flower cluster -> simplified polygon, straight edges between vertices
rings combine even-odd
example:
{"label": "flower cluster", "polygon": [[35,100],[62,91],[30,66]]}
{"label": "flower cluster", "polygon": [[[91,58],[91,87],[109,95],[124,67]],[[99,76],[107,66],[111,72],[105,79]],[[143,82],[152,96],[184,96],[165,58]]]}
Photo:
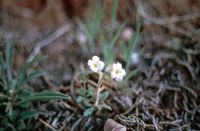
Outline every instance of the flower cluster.
{"label": "flower cluster", "polygon": [[[125,70],[122,68],[122,64],[118,62],[116,63],[114,63],[112,67],[111,73],[109,74],[111,74],[111,78],[118,82],[123,80],[123,78],[126,74]],[[93,72],[97,72],[102,71],[105,65],[103,61],[100,61],[99,57],[97,56],[93,56],[92,59],[88,60],[88,65]]]}

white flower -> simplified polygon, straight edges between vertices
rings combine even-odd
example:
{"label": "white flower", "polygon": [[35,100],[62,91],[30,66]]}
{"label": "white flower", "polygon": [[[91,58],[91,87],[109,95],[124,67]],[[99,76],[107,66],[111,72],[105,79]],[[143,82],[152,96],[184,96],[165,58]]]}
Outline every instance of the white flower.
{"label": "white flower", "polygon": [[124,69],[122,67],[121,63],[117,62],[118,63],[114,63],[112,69],[111,74],[111,78],[116,80],[117,81],[122,81],[124,76],[126,75],[126,73]]}
{"label": "white flower", "polygon": [[105,65],[103,61],[100,61],[99,57],[97,56],[93,56],[92,59],[88,60],[88,65],[92,71],[97,72],[103,70],[104,66]]}

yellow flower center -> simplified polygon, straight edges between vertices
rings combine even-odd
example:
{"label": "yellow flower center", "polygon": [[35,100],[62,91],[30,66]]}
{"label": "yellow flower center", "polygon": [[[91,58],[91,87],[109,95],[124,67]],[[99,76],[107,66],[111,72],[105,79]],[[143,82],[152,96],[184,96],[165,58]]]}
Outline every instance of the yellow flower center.
{"label": "yellow flower center", "polygon": [[96,63],[92,65],[96,68],[98,67],[98,64],[97,65]]}
{"label": "yellow flower center", "polygon": [[118,70],[117,68],[115,71],[116,74],[119,74],[120,72],[119,68]]}

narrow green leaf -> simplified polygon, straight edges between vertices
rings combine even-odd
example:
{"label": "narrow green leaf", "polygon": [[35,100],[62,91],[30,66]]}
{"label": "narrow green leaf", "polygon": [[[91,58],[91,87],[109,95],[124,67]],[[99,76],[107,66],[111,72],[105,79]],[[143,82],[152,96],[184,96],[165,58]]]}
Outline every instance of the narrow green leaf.
{"label": "narrow green leaf", "polygon": [[117,12],[117,11],[119,3],[119,0],[112,0],[112,11],[111,14],[112,12],[111,20],[113,24],[116,20]]}
{"label": "narrow green leaf", "polygon": [[8,37],[6,44],[6,52],[5,50],[6,54],[6,65],[7,69],[6,67],[7,71],[8,80],[9,82],[12,78],[12,71],[13,57],[13,44],[11,38],[12,37]]}
{"label": "narrow green leaf", "polygon": [[[22,68],[18,71],[18,85],[19,87],[26,83],[37,76],[38,77],[42,75],[43,74],[42,73],[38,73],[36,76],[36,73],[33,73],[31,76],[30,74],[28,79],[30,80],[27,80],[26,76],[26,72],[28,69],[29,68],[35,63],[37,63],[46,59],[48,57],[46,56],[36,56],[32,61],[28,62],[26,62]],[[40,75],[38,74],[42,74]]]}
{"label": "narrow green leaf", "polygon": [[32,61],[28,62],[25,63],[28,65],[28,68],[35,63],[38,63],[47,59],[49,57],[47,56],[43,56],[39,55],[35,57]]}
{"label": "narrow green leaf", "polygon": [[75,19],[76,23],[77,22],[81,29],[85,34],[89,42],[89,44],[91,47],[94,42],[92,41],[94,41],[93,38],[92,34],[90,32],[86,26],[80,19],[76,18]]}
{"label": "narrow green leaf", "polygon": [[141,25],[140,21],[139,16],[137,16],[136,23],[136,29],[135,34],[134,32],[132,38],[129,43],[128,59],[126,66],[126,71],[127,73],[130,65],[132,51],[133,51],[136,45],[139,35]]}
{"label": "narrow green leaf", "polygon": [[13,131],[18,131],[13,124],[7,123],[6,127],[7,127]]}
{"label": "narrow green leaf", "polygon": [[31,67],[33,64],[38,63],[48,58],[46,57],[48,56],[36,56],[32,61],[28,62],[25,63],[23,67],[19,70],[18,74],[20,74],[21,75],[26,73],[27,69]]}
{"label": "narrow green leaf", "polygon": [[24,120],[20,119],[18,124],[17,127],[18,130],[25,130],[26,128],[26,124],[25,126]]}
{"label": "narrow green leaf", "polygon": [[[0,87],[2,87],[5,89],[6,87],[4,83],[4,80],[2,80],[2,83],[0,80]],[[2,88],[0,88],[0,89],[1,89]]]}
{"label": "narrow green leaf", "polygon": [[4,74],[4,64],[3,55],[1,51],[0,54],[0,79],[4,76],[3,72]]}
{"label": "narrow green leaf", "polygon": [[0,52],[0,86],[4,88],[5,90],[7,88],[6,83],[7,85],[6,74],[6,63],[3,58],[3,54],[4,53]]}
{"label": "narrow green leaf", "polygon": [[37,111],[31,110],[33,111],[27,111],[22,113],[21,118],[22,119],[27,119],[38,116],[39,113]]}
{"label": "narrow green leaf", "polygon": [[132,38],[129,43],[130,49],[130,55],[134,49],[136,45],[136,43],[138,39],[139,34],[141,25],[140,21],[139,16],[137,16],[136,25],[136,30],[134,34],[133,32]]}
{"label": "narrow green leaf", "polygon": [[17,111],[13,110],[7,114],[9,119],[12,121],[16,121],[18,117],[18,115]]}
{"label": "narrow green leaf", "polygon": [[123,42],[124,43],[120,43],[120,46],[122,50],[123,56],[126,61],[128,60],[128,54],[129,56],[128,51],[129,50],[126,44]]}
{"label": "narrow green leaf", "polygon": [[11,90],[15,89],[17,82],[17,80],[13,79],[9,82],[9,87]]}
{"label": "narrow green leaf", "polygon": [[19,83],[18,87],[20,87],[25,84],[26,84],[32,80],[36,78],[40,77],[46,74],[44,71],[34,71],[33,73],[29,74],[27,78],[26,79],[25,74],[21,74],[20,78],[18,83]]}
{"label": "narrow green leaf", "polygon": [[24,97],[22,98],[30,96],[33,94],[34,94],[32,90],[30,89],[26,89],[28,90],[23,90],[19,95],[19,97]]}
{"label": "narrow green leaf", "polygon": [[10,98],[6,95],[2,93],[0,93],[0,99],[7,99]]}
{"label": "narrow green leaf", "polygon": [[35,71],[29,75],[27,79],[27,83],[28,82],[34,79],[42,76],[46,74],[44,71]]}
{"label": "narrow green leaf", "polygon": [[126,24],[127,23],[123,23],[118,29],[116,33],[110,43],[111,47],[112,49],[113,47],[120,36]]}
{"label": "narrow green leaf", "polygon": [[71,97],[65,94],[58,92],[42,92],[40,93],[36,93],[30,96],[26,97],[21,101],[18,103],[22,103],[30,101],[39,101],[46,100],[61,99],[70,99]]}
{"label": "narrow green leaf", "polygon": [[133,77],[137,75],[139,71],[139,69],[135,69],[135,70],[129,72],[127,76],[126,77],[127,81],[128,80],[132,77]]}

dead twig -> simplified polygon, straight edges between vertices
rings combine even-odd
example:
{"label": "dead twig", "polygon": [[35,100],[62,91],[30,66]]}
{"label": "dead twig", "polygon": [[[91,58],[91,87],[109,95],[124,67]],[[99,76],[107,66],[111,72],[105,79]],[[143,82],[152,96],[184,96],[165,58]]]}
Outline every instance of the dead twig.
{"label": "dead twig", "polygon": [[144,11],[144,7],[142,3],[141,5],[141,1],[140,3],[138,0],[137,5],[139,15],[146,19],[147,20],[151,22],[159,25],[162,26],[166,27],[172,30],[176,31],[185,35],[190,38],[192,38],[193,34],[193,33],[179,28],[175,27],[173,23],[176,23],[177,22],[190,20],[200,18],[200,13],[189,14],[181,16],[173,16],[169,18],[165,18],[161,19],[154,17],[148,14]]}
{"label": "dead twig", "polygon": [[121,114],[121,115],[125,115],[129,114],[132,110],[142,103],[144,99],[142,98],[138,99],[140,100],[136,100],[136,103],[131,106],[128,110]]}
{"label": "dead twig", "polygon": [[38,43],[30,54],[27,60],[27,62],[28,62],[32,61],[42,48],[53,42],[55,40],[66,33],[70,31],[69,25],[65,25],[61,27],[56,31],[45,39]]}
{"label": "dead twig", "polygon": [[178,127],[181,126],[177,124],[180,124],[182,121],[182,119],[178,119],[174,121],[161,121],[160,120],[159,125],[170,125]]}
{"label": "dead twig", "polygon": [[77,126],[79,125],[83,118],[84,117],[82,117],[78,119],[73,125],[70,130],[71,131],[75,131]]}
{"label": "dead twig", "polygon": [[46,122],[39,118],[39,121],[45,125],[47,127],[54,131],[57,131],[55,128]]}
{"label": "dead twig", "polygon": [[157,131],[160,131],[161,126],[160,128],[156,121],[155,117],[152,118],[153,120],[152,119],[154,126]]}

